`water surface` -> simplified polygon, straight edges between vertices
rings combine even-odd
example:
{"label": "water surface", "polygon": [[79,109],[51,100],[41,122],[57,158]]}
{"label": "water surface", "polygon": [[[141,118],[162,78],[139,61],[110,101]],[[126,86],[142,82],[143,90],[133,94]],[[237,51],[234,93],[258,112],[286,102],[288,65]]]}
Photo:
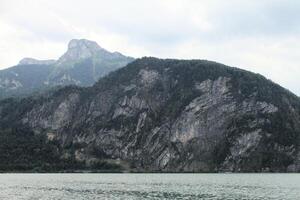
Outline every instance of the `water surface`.
{"label": "water surface", "polygon": [[6,199],[13,200],[18,199],[35,200],[39,199],[52,200],[57,200],[61,199],[66,200],[77,199],[81,200],[96,199],[108,199],[112,200],[119,199],[129,200],[146,199],[206,199],[212,200],[217,199],[226,199],[235,200],[246,199],[265,200],[274,199],[279,200],[292,199],[290,200],[300,199],[300,174],[0,174],[0,199]]}

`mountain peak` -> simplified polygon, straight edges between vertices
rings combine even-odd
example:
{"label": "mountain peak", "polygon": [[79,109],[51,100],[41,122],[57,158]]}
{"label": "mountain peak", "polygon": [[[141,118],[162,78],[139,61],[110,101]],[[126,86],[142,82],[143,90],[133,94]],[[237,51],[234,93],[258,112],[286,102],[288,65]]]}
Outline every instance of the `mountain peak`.
{"label": "mountain peak", "polygon": [[102,48],[94,41],[89,40],[85,39],[72,39],[68,44],[68,50],[76,49],[77,50],[83,50],[88,49],[92,51],[97,51],[102,49],[104,48]]}
{"label": "mountain peak", "polygon": [[26,58],[21,59],[18,64],[19,65],[30,65],[34,64],[39,65],[48,65],[53,64],[57,61],[53,60],[40,60],[32,58],[30,58],[26,57]]}
{"label": "mountain peak", "polygon": [[72,39],[68,44],[68,48],[67,52],[60,57],[57,63],[59,65],[64,65],[67,63],[74,63],[81,60],[92,57],[101,55],[110,53],[98,45],[95,41],[92,41],[84,39]]}

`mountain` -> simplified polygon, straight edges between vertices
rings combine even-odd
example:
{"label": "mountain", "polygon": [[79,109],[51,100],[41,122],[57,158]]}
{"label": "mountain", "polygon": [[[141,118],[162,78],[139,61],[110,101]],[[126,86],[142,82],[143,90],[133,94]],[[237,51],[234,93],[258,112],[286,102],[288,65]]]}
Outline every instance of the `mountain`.
{"label": "mountain", "polygon": [[101,77],[112,71],[124,66],[135,59],[125,56],[117,52],[112,53],[102,48],[95,42],[83,39],[74,39],[69,42],[67,52],[61,56],[58,60],[38,60],[31,58],[25,58],[20,61],[18,65],[4,70],[0,70],[0,98],[15,96],[26,95],[59,86],[71,85],[73,84],[81,86],[90,86],[94,83]]}
{"label": "mountain", "polygon": [[39,171],[87,169],[153,172],[300,172],[300,99],[290,92],[260,75],[206,60],[181,60],[149,58],[145,57],[134,61],[102,78],[91,87],[83,88],[76,86],[68,86],[51,92],[22,99],[8,99],[0,101],[0,170],[35,170]]}
{"label": "mountain", "polygon": [[134,59],[130,57],[127,57],[117,52],[112,53],[106,50],[101,47],[95,42],[83,39],[79,40],[74,39],[69,42],[67,52],[60,57],[54,66],[54,70],[50,75],[46,83],[46,84],[57,85],[65,85],[74,84],[82,86],[89,86],[96,82],[99,78],[133,61]]}

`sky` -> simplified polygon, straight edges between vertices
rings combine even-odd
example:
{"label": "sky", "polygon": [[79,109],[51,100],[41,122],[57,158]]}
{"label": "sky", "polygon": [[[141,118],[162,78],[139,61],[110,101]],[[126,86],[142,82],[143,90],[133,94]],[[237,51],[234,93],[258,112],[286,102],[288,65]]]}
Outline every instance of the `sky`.
{"label": "sky", "polygon": [[118,51],[126,55],[135,57],[152,56],[163,58],[194,59],[203,59],[216,61],[231,66],[242,68],[263,75],[300,96],[300,0],[294,0],[159,0],[33,0],[0,0],[0,70],[15,65],[24,57],[31,57],[39,59],[57,59],[65,52],[69,41],[74,38],[83,38],[95,41],[102,47],[111,51]]}

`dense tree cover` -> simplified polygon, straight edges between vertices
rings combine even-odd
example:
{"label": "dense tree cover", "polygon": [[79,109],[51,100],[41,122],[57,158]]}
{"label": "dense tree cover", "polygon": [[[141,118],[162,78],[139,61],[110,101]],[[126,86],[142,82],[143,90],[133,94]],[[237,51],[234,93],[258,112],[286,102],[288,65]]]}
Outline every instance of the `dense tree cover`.
{"label": "dense tree cover", "polygon": [[59,158],[59,151],[58,147],[54,144],[46,143],[44,136],[40,135],[36,136],[30,130],[23,128],[16,128],[12,129],[6,129],[0,131],[0,171],[30,171],[28,170],[36,171],[51,171],[56,170],[59,168],[63,168],[64,162],[63,164]]}
{"label": "dense tree cover", "polygon": [[[109,172],[122,171],[122,166],[102,160],[93,162],[88,166],[83,162],[78,161],[72,156],[63,159],[61,148],[57,141],[47,141],[44,135],[38,135],[33,133],[30,129],[20,126],[17,128],[4,129],[0,130],[0,172],[54,172],[71,171],[69,172],[86,170],[93,171]],[[68,149],[75,150],[72,146]]]}

